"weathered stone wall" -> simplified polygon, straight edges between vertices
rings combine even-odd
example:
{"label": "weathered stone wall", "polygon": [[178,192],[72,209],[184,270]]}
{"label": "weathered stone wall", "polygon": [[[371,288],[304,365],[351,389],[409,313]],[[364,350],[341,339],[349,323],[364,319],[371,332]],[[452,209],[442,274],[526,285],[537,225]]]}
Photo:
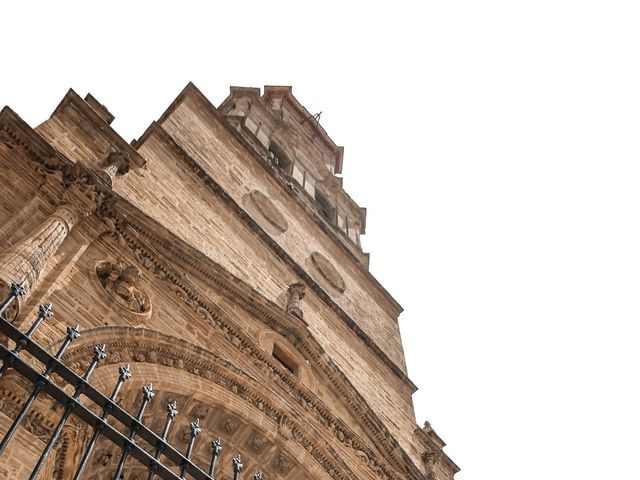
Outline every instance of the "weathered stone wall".
{"label": "weathered stone wall", "polygon": [[[241,204],[243,197],[255,189],[262,191],[281,209],[289,225],[288,231],[274,238],[299,265],[306,265],[311,252],[318,251],[329,257],[348,283],[344,294],[338,295],[329,290],[333,298],[402,370],[406,370],[398,326],[392,307],[375,288],[372,283],[357,267],[357,263],[352,258],[319,228],[298,203],[291,200],[291,195],[273,180],[255,158],[221,123],[208,106],[197,101],[194,96],[186,95],[183,100],[162,123],[163,127],[180,145],[237,203]],[[310,270],[310,274],[318,276],[315,271]]]}
{"label": "weathered stone wall", "polygon": [[[224,201],[207,187],[159,134],[150,134],[139,148],[139,152],[147,159],[147,168],[129,175],[116,185],[116,189],[136,206],[164,225],[171,225],[171,229],[195,248],[222,265],[233,274],[251,286],[263,296],[284,307],[283,295],[290,284],[299,281],[296,275],[229,207]],[[411,398],[411,390],[358,338],[323,300],[310,291],[305,298],[305,318],[312,333],[357,389],[384,420],[386,425],[406,448],[410,447],[415,420]],[[306,250],[307,256],[316,249],[309,243],[315,243],[319,249],[320,241],[309,236],[292,245]],[[349,283],[344,295],[358,288],[354,283]],[[297,219],[287,216],[288,223],[293,226]],[[351,302],[355,310],[355,302]]]}

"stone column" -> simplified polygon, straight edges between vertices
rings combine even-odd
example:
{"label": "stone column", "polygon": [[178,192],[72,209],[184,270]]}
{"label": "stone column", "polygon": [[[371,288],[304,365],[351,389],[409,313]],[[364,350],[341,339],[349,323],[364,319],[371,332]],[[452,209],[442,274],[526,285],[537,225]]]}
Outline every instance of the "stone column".
{"label": "stone column", "polygon": [[25,282],[27,294],[19,299],[5,314],[5,318],[12,321],[18,316],[20,307],[34,288],[41,274],[47,263],[56,253],[74,226],[83,217],[95,211],[102,197],[93,186],[83,180],[74,183],[67,188],[63,195],[64,202],[38,226],[29,234],[0,255],[0,296],[6,296],[12,282]]}

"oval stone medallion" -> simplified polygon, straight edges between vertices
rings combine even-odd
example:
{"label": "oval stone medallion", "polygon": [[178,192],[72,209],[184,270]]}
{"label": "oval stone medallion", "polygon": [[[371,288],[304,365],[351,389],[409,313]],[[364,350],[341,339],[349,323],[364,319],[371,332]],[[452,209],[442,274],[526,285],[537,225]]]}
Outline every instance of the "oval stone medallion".
{"label": "oval stone medallion", "polygon": [[281,232],[287,231],[288,225],[285,217],[270,199],[264,194],[258,190],[251,190],[250,197],[253,203],[261,214],[277,229]]}
{"label": "oval stone medallion", "polygon": [[344,279],[333,264],[325,256],[318,252],[313,252],[311,255],[312,262],[325,279],[335,288],[342,293],[346,290],[346,286]]}

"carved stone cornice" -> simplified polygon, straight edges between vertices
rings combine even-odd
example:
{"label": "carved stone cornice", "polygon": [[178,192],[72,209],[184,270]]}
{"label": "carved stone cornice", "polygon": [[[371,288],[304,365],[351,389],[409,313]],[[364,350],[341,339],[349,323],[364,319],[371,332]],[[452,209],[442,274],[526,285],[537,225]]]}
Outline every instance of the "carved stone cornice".
{"label": "carved stone cornice", "polygon": [[56,150],[34,130],[9,108],[5,107],[0,114],[0,130],[5,142],[9,142],[26,153],[35,171],[42,175],[43,179],[40,187],[40,193],[54,206],[67,203],[77,210],[78,215],[82,217],[92,214],[99,208],[104,200],[111,197],[111,193],[98,178],[96,174],[82,164],[73,162]]}
{"label": "carved stone cornice", "polygon": [[0,140],[12,146],[21,148],[34,163],[39,168],[50,171],[56,170],[60,165],[60,160],[54,148],[36,132],[13,111],[8,107],[4,107],[0,113]]}

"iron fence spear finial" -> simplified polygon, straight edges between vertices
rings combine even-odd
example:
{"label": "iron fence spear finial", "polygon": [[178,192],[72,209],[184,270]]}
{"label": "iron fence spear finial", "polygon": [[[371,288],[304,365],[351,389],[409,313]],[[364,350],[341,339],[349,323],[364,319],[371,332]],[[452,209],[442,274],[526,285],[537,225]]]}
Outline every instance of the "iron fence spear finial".
{"label": "iron fence spear finial", "polygon": [[233,466],[234,480],[238,480],[239,475],[240,473],[244,468],[244,466],[241,460],[240,454],[238,454],[238,456],[234,458],[233,457],[232,463],[233,461]]}
{"label": "iron fence spear finial", "polygon": [[27,344],[33,334],[43,320],[52,316],[53,315],[52,304],[48,304],[41,304],[39,307],[39,313],[34,322],[22,339],[18,340],[13,351],[14,355],[7,357],[0,368],[0,379],[12,364],[15,358]]}
{"label": "iron fence spear finial", "polygon": [[141,422],[146,408],[148,404],[155,395],[152,384],[151,382],[143,387],[142,391],[143,393],[143,398],[136,418],[136,422],[132,425],[130,434],[127,442],[122,448],[122,452],[114,475],[112,480],[119,480],[125,465],[129,452],[132,447],[131,444],[136,436],[139,425]]}
{"label": "iron fence spear finial", "polygon": [[12,282],[10,286],[10,290],[9,294],[3,301],[0,305],[0,315],[4,315],[5,312],[12,303],[19,297],[24,296],[27,292],[26,281],[23,280],[20,284]]}
{"label": "iron fence spear finial", "polygon": [[[174,401],[167,404],[167,415],[163,429],[161,440],[162,441],[157,444],[154,457],[156,461],[159,459],[166,446],[165,442],[172,422],[175,417],[178,414],[177,403],[174,399]],[[156,471],[158,466],[156,462],[153,464],[149,465],[148,472],[148,480],[153,480]]]}
{"label": "iron fence spear finial", "polygon": [[184,479],[189,465],[189,461],[191,457],[196,438],[201,432],[200,423],[199,417],[196,420],[190,423],[190,436],[189,441],[185,455],[186,461],[181,467],[180,474],[180,478]]}
{"label": "iron fence spear finial", "polygon": [[[92,437],[84,453],[79,466],[72,480],[79,480],[86,466],[97,441],[104,427],[104,423],[112,408],[113,403],[107,403],[103,408],[102,414],[100,418],[100,422],[95,425]],[[118,367],[119,377],[113,390],[109,400],[114,403],[124,382],[132,376],[129,363]]]}
{"label": "iron fence spear finial", "polygon": [[208,474],[214,479],[214,472],[217,460],[223,449],[222,448],[220,437],[216,438],[218,439],[212,441],[211,444],[212,452],[212,456],[209,468]]}

